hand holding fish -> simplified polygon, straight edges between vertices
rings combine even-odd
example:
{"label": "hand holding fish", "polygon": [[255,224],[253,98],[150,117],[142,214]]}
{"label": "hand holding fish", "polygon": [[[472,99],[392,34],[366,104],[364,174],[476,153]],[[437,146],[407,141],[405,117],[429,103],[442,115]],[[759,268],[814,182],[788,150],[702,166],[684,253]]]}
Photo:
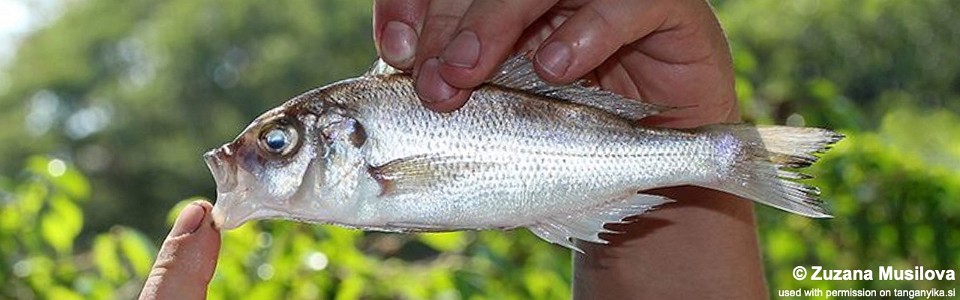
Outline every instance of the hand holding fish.
{"label": "hand holding fish", "polygon": [[604,88],[633,99],[644,99],[669,106],[689,108],[666,113],[666,126],[692,127],[710,123],[737,121],[730,53],[719,25],[706,0],[658,1],[637,0],[565,1],[377,0],[375,4],[374,30],[379,52],[387,63],[399,69],[413,72],[416,76],[416,89],[425,106],[438,111],[450,111],[463,106],[473,89],[489,79],[510,54],[535,50],[534,65],[540,77],[554,84],[566,84],[585,77]]}
{"label": "hand holding fish", "polygon": [[[663,113],[669,118],[654,116],[640,122],[673,127],[694,127],[706,124],[738,121],[730,53],[718,21],[705,0],[685,1],[470,1],[378,0],[375,4],[374,27],[379,53],[386,62],[400,69],[417,72],[417,90],[426,107],[439,111],[450,111],[463,105],[474,88],[490,77],[511,53],[535,51],[534,63],[539,76],[553,83],[567,83],[583,76],[606,89],[634,99],[643,99],[663,105],[688,108]],[[609,245],[581,244],[587,255],[576,254],[574,292],[576,296],[590,298],[658,298],[681,291],[689,298],[765,298],[752,205],[727,194],[700,188],[669,188],[666,195],[679,201],[673,207],[653,212],[639,222],[616,226],[625,234],[608,236],[614,242]],[[690,268],[676,268],[686,264],[696,265]]]}

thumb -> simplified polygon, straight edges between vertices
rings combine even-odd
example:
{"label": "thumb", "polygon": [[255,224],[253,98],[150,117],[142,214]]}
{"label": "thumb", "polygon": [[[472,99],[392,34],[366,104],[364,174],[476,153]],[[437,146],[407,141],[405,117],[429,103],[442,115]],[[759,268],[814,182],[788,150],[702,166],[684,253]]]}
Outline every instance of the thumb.
{"label": "thumb", "polygon": [[214,228],[211,215],[212,205],[205,201],[197,201],[184,208],[176,220],[170,233],[165,240],[139,298],[144,299],[205,299],[207,286],[215,270],[220,246],[220,235],[218,230]]}

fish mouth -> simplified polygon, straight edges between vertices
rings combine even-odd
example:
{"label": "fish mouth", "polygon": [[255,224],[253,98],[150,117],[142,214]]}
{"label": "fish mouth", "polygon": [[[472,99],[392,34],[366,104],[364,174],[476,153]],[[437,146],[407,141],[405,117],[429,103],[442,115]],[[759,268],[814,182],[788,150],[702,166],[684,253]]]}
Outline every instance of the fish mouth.
{"label": "fish mouth", "polygon": [[232,199],[238,196],[234,191],[237,187],[237,169],[235,164],[232,160],[232,149],[227,145],[209,151],[203,154],[203,159],[211,173],[214,179],[216,185],[217,197],[212,213],[215,227],[222,229],[231,229],[239,226],[244,222],[228,216],[228,212],[234,210],[238,203],[237,199]]}
{"label": "fish mouth", "polygon": [[226,145],[222,146],[222,147],[208,151],[202,156],[215,181],[216,185],[216,189],[218,193],[224,193],[229,192],[236,188],[237,183],[236,176],[236,167],[229,159],[232,155],[230,148]]}
{"label": "fish mouth", "polygon": [[237,166],[231,144],[208,151],[202,157],[214,178],[216,185],[217,197],[212,212],[212,216],[215,227],[221,230],[228,230],[236,228],[249,221],[282,216],[280,212],[258,204],[254,201],[249,201],[250,193],[249,184],[252,174]]}

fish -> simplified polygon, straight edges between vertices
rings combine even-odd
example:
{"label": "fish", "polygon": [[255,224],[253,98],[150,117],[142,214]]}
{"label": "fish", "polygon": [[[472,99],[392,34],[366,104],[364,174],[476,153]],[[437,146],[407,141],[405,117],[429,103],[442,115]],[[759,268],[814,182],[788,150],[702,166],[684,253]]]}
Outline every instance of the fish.
{"label": "fish", "polygon": [[254,219],[283,219],[376,231],[399,232],[426,232],[525,228],[546,241],[579,251],[575,240],[607,244],[601,234],[614,232],[603,225],[626,222],[628,217],[639,215],[674,200],[643,191],[663,187],[694,185],[721,191],[814,219],[831,217],[821,204],[818,188],[800,182],[811,177],[798,171],[816,162],[821,154],[843,138],[842,134],[822,128],[717,124],[691,129],[643,127],[637,121],[675,108],[624,97],[581,82],[563,86],[550,85],[538,77],[529,59],[519,55],[509,58],[493,77],[473,92],[471,98],[461,109],[446,114],[423,108],[414,90],[414,78],[378,60],[367,73],[305,92],[260,115],[231,142],[202,155],[215,180],[217,196],[212,214],[216,226],[227,231]]}

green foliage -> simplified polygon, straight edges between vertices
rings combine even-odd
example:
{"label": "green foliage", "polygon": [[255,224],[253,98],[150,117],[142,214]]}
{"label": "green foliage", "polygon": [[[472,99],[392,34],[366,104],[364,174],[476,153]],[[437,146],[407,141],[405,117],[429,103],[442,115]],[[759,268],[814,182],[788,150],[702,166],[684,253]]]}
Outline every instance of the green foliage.
{"label": "green foliage", "polygon": [[[218,269],[209,289],[210,299],[262,298],[307,299],[325,298],[352,299],[360,297],[389,298],[395,297],[416,298],[442,297],[471,299],[476,298],[518,299],[569,297],[570,261],[566,250],[548,245],[527,232],[463,232],[413,235],[370,233],[330,226],[317,226],[288,222],[259,222],[225,233]],[[3,222],[0,231],[1,268],[10,272],[0,273],[5,289],[0,290],[0,298],[98,299],[129,298],[135,296],[149,272],[158,247],[138,230],[122,226],[95,235],[90,250],[73,251],[83,218],[78,205],[88,201],[86,179],[71,166],[58,159],[34,157],[27,163],[25,179],[10,182],[2,188],[7,198],[0,207]],[[188,199],[175,206],[168,215],[175,217],[184,206],[197,199]]]}
{"label": "green foliage", "polygon": [[[180,210],[193,199],[174,201],[196,195],[212,196],[213,185],[198,155],[232,138],[254,116],[296,94],[331,81],[359,74],[373,58],[370,29],[370,3],[327,0],[255,1],[189,0],[153,1],[86,0],[66,2],[63,16],[25,39],[14,62],[0,77],[11,81],[0,92],[0,172],[0,263],[0,298],[107,299],[134,297],[147,275],[159,243]],[[759,207],[759,228],[770,290],[806,287],[832,288],[946,288],[938,282],[796,281],[789,274],[794,266],[820,265],[837,269],[875,269],[880,265],[960,269],[960,195],[960,68],[960,32],[954,22],[960,15],[960,1],[817,1],[727,0],[714,2],[733,49],[738,94],[745,119],[759,123],[805,124],[841,129],[849,136],[809,172],[836,218],[814,221]],[[571,260],[568,251],[541,241],[525,231],[406,235],[377,233],[276,221],[250,224],[224,234],[224,249],[208,295],[214,299],[255,298],[414,298],[513,299],[569,297]]]}
{"label": "green foliage", "polygon": [[[474,232],[412,235],[369,233],[329,226],[315,226],[285,222],[259,222],[225,234],[223,251],[209,294],[212,299],[231,299],[247,295],[271,298],[324,298],[353,299],[360,296],[378,298],[422,298],[445,297],[471,299],[476,297],[501,299],[543,297],[569,297],[569,260],[566,251],[556,247],[531,245],[542,244],[535,236],[525,232]],[[494,249],[490,244],[506,246],[502,249]]]}
{"label": "green foliage", "polygon": [[[916,264],[932,268],[960,269],[960,220],[960,204],[953,200],[960,199],[960,176],[955,172],[958,155],[934,151],[948,157],[937,158],[920,154],[931,149],[918,149],[912,142],[917,134],[899,135],[910,121],[926,117],[908,109],[889,114],[878,132],[851,135],[828,154],[812,172],[819,176],[813,182],[820,187],[836,218],[825,221],[784,215],[770,209],[761,209],[760,224],[780,224],[780,226],[759,226],[765,243],[767,273],[770,286],[782,289],[811,288],[815,287],[837,289],[858,288],[911,289],[950,288],[937,281],[898,282],[894,281],[800,281],[792,279],[790,271],[793,267],[818,265],[833,269],[872,269],[876,278],[878,266],[912,269]],[[931,139],[960,133],[960,120],[952,115],[936,123],[944,130],[927,136]],[[944,149],[959,147],[956,140],[950,140]]]}
{"label": "green foliage", "polygon": [[908,102],[927,108],[960,111],[960,76],[960,56],[954,55],[960,40],[955,21],[960,15],[960,2],[926,0],[908,1],[865,0],[861,1],[827,1],[801,0],[788,2],[769,0],[728,1],[718,4],[718,13],[731,43],[737,75],[737,86],[744,113],[748,119],[764,122],[783,121],[791,114],[799,112],[811,124],[859,130],[874,128],[886,112]]}
{"label": "green foliage", "polygon": [[75,167],[62,160],[36,156],[28,159],[21,180],[4,180],[0,190],[3,199],[0,203],[0,251],[3,255],[0,259],[0,280],[5,288],[0,290],[0,298],[30,299],[36,297],[55,299],[111,299],[121,295],[123,287],[128,292],[137,289],[149,270],[156,249],[148,239],[138,231],[120,226],[115,227],[111,232],[96,236],[92,252],[73,250],[83,225],[83,216],[80,206],[89,201],[90,186],[86,178],[77,171]]}
{"label": "green foliage", "polygon": [[[24,158],[36,153],[55,153],[74,161],[87,172],[96,193],[85,212],[90,230],[103,231],[117,223],[133,225],[155,235],[163,232],[163,214],[178,199],[212,192],[212,182],[198,155],[231,139],[256,115],[301,92],[360,72],[375,58],[370,39],[370,3],[359,5],[351,1],[286,0],[282,5],[260,1],[145,1],[91,0],[65,3],[65,15],[24,42],[14,62],[6,71],[11,79],[9,91],[0,95],[0,121],[8,125],[0,134],[0,141],[18,144],[18,147],[0,147],[0,168],[4,173],[15,172]],[[28,138],[32,143],[16,143]]]}

